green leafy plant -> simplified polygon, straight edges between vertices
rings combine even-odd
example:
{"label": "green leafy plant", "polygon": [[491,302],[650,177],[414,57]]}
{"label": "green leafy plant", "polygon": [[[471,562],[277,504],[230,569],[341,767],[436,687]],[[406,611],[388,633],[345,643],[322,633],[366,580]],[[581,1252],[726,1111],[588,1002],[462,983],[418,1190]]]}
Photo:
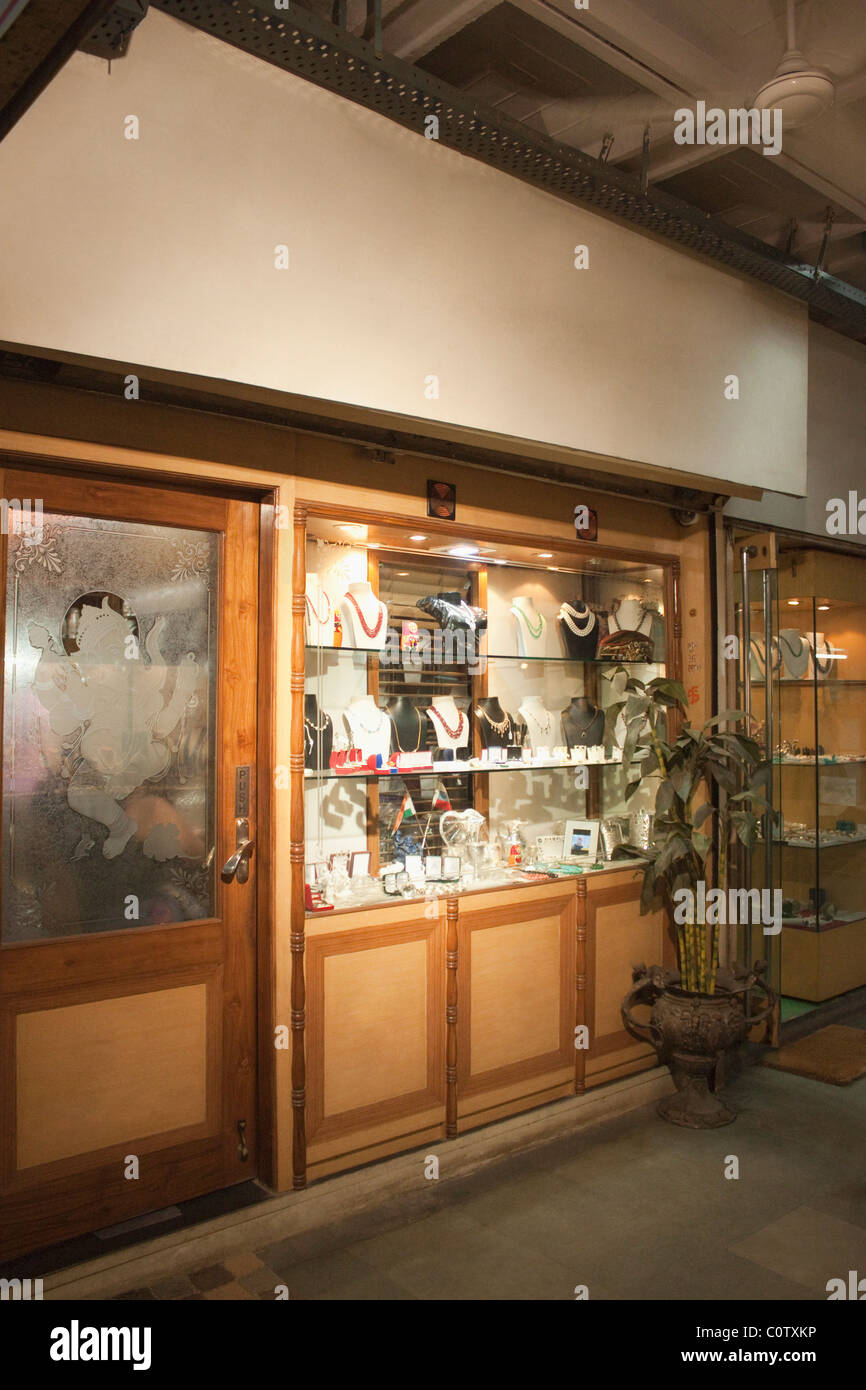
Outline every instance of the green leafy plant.
{"label": "green leafy plant", "polygon": [[[640,853],[645,860],[640,912],[648,912],[661,898],[668,910],[676,941],[681,988],[688,992],[714,995],[719,965],[719,925],[694,920],[677,926],[674,916],[674,895],[680,888],[690,889],[696,902],[698,882],[727,891],[729,850],[735,836],[749,849],[758,839],[761,816],[778,819],[767,798],[773,769],[757,742],[744,731],[749,717],[743,710],[725,710],[697,728],[689,722],[686,692],[679,682],[660,677],[644,683],[621,666],[609,675],[616,698],[606,711],[605,744],[609,751],[614,743],[614,729],[621,714],[625,726],[622,759],[627,778],[626,801],[651,777],[657,786],[651,849]],[[678,710],[684,719],[674,741],[668,739],[668,714]],[[715,785],[724,794],[716,807],[709,798]]]}

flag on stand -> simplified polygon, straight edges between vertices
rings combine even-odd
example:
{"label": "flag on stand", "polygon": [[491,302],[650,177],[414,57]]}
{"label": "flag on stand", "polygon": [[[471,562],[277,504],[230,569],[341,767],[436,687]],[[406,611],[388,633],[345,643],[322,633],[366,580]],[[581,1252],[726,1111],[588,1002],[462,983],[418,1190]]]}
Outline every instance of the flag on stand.
{"label": "flag on stand", "polygon": [[392,830],[392,834],[397,831],[400,826],[405,820],[414,819],[416,815],[414,804],[410,795],[407,790],[404,796],[396,817]]}
{"label": "flag on stand", "polygon": [[451,810],[451,802],[444,784],[440,780],[437,785],[431,804],[433,810],[443,812]]}

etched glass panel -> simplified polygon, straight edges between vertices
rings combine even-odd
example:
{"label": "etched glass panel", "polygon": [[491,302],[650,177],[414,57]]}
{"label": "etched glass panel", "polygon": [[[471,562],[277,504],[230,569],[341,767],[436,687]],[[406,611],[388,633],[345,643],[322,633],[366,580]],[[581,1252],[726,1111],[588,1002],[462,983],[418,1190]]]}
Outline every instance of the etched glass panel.
{"label": "etched glass panel", "polygon": [[215,788],[214,783],[219,537],[211,532],[45,513],[38,533],[10,535],[7,561],[3,784],[2,940],[6,944],[192,920],[214,915]]}

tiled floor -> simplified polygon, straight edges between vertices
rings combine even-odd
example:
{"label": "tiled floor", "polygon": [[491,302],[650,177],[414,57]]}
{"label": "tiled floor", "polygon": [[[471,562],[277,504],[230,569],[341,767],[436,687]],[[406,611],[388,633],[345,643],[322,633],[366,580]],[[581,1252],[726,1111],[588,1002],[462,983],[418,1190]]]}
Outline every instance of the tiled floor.
{"label": "tiled floor", "polygon": [[[439,1145],[440,1178],[428,1181],[420,1153],[417,1182],[398,1202],[326,1230],[293,1237],[148,1289],[125,1294],[126,1298],[366,1300],[572,1300],[583,1285],[591,1299],[826,1299],[827,1280],[866,1268],[866,1077],[848,1087],[836,1087],[756,1066],[738,1075],[728,1094],[741,1113],[734,1125],[716,1132],[691,1132],[666,1125],[651,1109],[638,1111],[449,1182],[447,1145]],[[866,1015],[847,1021],[866,1028]]]}

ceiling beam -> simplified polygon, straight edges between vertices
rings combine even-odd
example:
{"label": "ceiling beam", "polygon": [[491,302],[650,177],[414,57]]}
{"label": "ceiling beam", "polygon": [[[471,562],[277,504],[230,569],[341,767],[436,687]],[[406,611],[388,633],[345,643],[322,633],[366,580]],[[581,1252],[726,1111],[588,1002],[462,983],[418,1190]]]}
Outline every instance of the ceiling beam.
{"label": "ceiling beam", "polygon": [[409,0],[408,5],[400,7],[394,18],[384,20],[383,37],[386,51],[407,62],[417,62],[443,42],[471,23],[496,7],[500,0]]}

